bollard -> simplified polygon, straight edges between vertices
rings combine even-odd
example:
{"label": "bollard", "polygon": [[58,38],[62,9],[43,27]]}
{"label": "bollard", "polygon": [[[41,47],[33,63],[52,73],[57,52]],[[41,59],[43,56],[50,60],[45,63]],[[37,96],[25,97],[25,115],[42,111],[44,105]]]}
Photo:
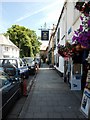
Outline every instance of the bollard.
{"label": "bollard", "polygon": [[27,97],[28,96],[27,93],[27,86],[26,79],[24,79],[23,82],[23,95]]}

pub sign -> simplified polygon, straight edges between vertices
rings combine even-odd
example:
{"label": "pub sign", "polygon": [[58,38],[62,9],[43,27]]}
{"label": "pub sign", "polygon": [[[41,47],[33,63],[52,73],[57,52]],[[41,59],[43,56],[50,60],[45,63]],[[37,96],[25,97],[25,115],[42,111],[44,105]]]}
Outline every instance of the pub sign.
{"label": "pub sign", "polygon": [[49,30],[42,30],[41,33],[41,40],[45,40],[45,41],[49,40]]}

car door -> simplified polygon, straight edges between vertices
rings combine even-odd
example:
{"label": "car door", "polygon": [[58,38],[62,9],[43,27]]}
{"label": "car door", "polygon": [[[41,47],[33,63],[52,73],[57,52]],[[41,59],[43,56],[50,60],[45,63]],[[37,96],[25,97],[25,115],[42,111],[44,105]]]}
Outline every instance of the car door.
{"label": "car door", "polygon": [[20,81],[18,80],[14,80],[8,79],[6,76],[2,81],[2,114],[4,118],[5,114],[6,116],[8,112],[13,105],[16,101],[18,97],[20,88]]}
{"label": "car door", "polygon": [[20,73],[22,75],[26,78],[30,77],[29,76],[28,70],[28,66],[26,66],[22,60],[23,59],[19,59],[19,63]]}

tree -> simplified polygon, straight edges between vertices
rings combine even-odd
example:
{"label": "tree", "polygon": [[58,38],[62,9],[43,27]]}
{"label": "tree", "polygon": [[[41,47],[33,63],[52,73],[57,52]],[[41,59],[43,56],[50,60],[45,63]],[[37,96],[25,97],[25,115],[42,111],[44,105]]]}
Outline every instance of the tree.
{"label": "tree", "polygon": [[25,26],[14,25],[13,24],[11,28],[8,28],[7,33],[5,33],[5,35],[9,35],[9,39],[18,47],[20,48],[20,57],[22,57],[26,56],[27,57],[34,56],[40,51],[40,47],[41,43],[39,42],[36,34],[35,31],[29,29],[24,27]]}

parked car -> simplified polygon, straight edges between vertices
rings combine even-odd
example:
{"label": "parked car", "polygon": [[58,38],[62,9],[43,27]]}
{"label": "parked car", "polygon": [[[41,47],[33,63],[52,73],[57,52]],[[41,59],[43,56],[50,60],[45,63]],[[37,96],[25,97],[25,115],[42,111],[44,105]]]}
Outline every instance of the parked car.
{"label": "parked car", "polygon": [[[7,72],[10,76],[10,72],[12,75],[11,71],[12,73],[12,68],[16,69],[16,75],[19,75],[21,78],[28,78],[29,76],[28,66],[25,65],[21,58],[0,58],[0,66],[4,68],[5,72]],[[19,73],[20,74],[18,74],[18,73]]]}
{"label": "parked car", "polygon": [[[13,72],[9,74],[12,74],[13,77],[11,78],[8,74],[4,72],[4,68],[2,67],[0,67],[0,116],[2,113],[2,119],[5,119],[7,114],[8,114],[9,111],[16,101],[17,99],[21,97],[22,92],[21,83],[21,79],[15,76],[16,74],[16,73],[15,69],[12,69]],[[2,99],[2,103],[1,101]]]}
{"label": "parked car", "polygon": [[33,57],[24,57],[23,60],[25,63],[26,64],[27,64],[29,70],[29,74],[31,74],[35,75],[36,71],[36,67],[35,60]]}
{"label": "parked car", "polygon": [[35,57],[35,62],[39,67],[40,69],[41,63],[41,58],[39,57]]}

